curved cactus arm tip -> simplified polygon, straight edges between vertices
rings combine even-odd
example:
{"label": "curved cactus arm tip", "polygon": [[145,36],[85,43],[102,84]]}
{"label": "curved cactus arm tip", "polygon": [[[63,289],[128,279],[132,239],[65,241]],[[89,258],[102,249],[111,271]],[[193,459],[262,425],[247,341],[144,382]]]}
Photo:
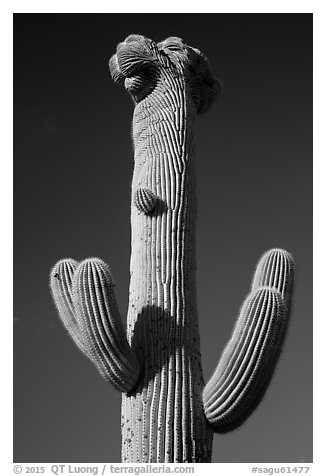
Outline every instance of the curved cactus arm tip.
{"label": "curved cactus arm tip", "polygon": [[279,357],[286,332],[290,311],[290,302],[293,283],[294,263],[291,255],[284,250],[276,248],[265,253],[257,265],[253,280],[251,292],[245,300],[234,328],[232,336],[225,349],[214,373],[204,389],[203,394],[203,401],[206,418],[216,432],[222,433],[235,429],[243,423],[257,406],[261,400],[269,384]]}
{"label": "curved cactus arm tip", "polygon": [[71,291],[73,275],[79,263],[75,260],[70,258],[66,258],[58,261],[52,268],[50,274],[50,287],[52,296],[61,320],[69,335],[80,350],[86,355],[88,355],[88,349],[84,340],[81,328],[75,314]]}
{"label": "curved cactus arm tip", "polygon": [[115,298],[113,280],[108,264],[97,258],[89,258],[79,263],[71,259],[60,260],[51,270],[50,281],[51,292],[60,317],[66,329],[78,347],[95,365],[102,376],[121,392],[129,392],[134,388],[138,380],[140,370],[137,359],[127,341]]}
{"label": "curved cactus arm tip", "polygon": [[252,284],[252,290],[260,286],[268,286],[277,289],[281,294],[290,309],[291,296],[293,287],[294,271],[295,267],[293,258],[291,254],[285,250],[280,248],[273,248],[264,253],[257,265]]}

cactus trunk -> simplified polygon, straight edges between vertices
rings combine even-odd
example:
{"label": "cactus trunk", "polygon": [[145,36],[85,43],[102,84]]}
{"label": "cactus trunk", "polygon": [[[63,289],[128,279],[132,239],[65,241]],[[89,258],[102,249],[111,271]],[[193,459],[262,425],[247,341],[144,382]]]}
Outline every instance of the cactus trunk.
{"label": "cactus trunk", "polygon": [[[208,427],[203,411],[201,397],[203,382],[199,344],[195,282],[195,226],[196,204],[194,162],[193,124],[195,111],[183,77],[169,78],[167,74],[162,88],[136,105],[133,120],[133,134],[135,153],[135,165],[132,186],[131,221],[132,233],[132,248],[130,268],[130,297],[127,324],[127,338],[140,363],[143,372],[136,388],[131,394],[124,394],[122,405],[122,460],[136,462],[180,462],[209,461],[211,457],[212,432]],[[145,213],[132,202],[140,189],[150,189],[156,198],[156,207],[149,213]]]}

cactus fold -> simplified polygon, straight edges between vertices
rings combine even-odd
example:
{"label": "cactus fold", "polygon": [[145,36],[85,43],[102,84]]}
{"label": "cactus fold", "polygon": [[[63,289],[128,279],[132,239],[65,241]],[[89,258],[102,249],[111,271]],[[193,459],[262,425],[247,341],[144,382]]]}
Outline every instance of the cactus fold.
{"label": "cactus fold", "polygon": [[[221,89],[221,84],[214,77],[207,59],[198,49],[186,45],[182,39],[174,36],[158,43],[135,33],[120,43],[109,62],[111,76],[116,83],[123,84],[131,96],[135,106],[133,117],[134,170],[131,194],[131,248],[129,301],[126,335],[120,320],[113,290],[113,284],[108,265],[95,257],[79,264],[63,261],[52,270],[51,284],[53,297],[64,324],[81,350],[94,362],[101,374],[122,392],[122,462],[211,462],[213,433],[228,431],[240,425],[257,406],[267,387],[279,356],[288,321],[293,277],[293,260],[287,252],[277,249],[270,250],[263,256],[256,269],[251,292],[243,305],[232,336],[212,377],[205,387],[202,373],[195,284],[196,258],[195,252],[196,192],[194,125],[197,115],[206,112]],[[55,277],[60,266],[62,280],[59,285]]]}

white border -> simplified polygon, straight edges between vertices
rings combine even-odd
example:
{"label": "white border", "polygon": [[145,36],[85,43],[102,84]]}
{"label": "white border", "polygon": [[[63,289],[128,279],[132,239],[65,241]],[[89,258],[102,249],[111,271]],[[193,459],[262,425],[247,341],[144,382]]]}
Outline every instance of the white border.
{"label": "white border", "polygon": [[[12,71],[12,13],[124,13],[128,12],[147,13],[207,12],[222,13],[314,13],[314,19],[314,416],[314,455],[313,474],[325,474],[324,451],[324,438],[322,432],[325,415],[323,402],[325,397],[323,385],[325,372],[324,368],[325,326],[326,315],[322,300],[325,293],[325,254],[323,250],[326,244],[325,223],[325,183],[326,179],[324,163],[326,159],[325,146],[326,127],[323,118],[326,109],[325,98],[326,79],[325,74],[325,58],[326,30],[325,1],[304,1],[276,0],[272,2],[252,1],[226,1],[222,3],[202,1],[196,3],[168,1],[162,2],[128,2],[124,4],[95,0],[90,2],[66,0],[48,1],[18,1],[2,2],[1,13],[1,82],[2,106],[1,110],[2,154],[0,161],[1,225],[1,237],[2,267],[0,275],[0,287],[3,306],[0,318],[2,322],[1,368],[2,392],[1,407],[2,411],[1,426],[1,452],[2,458],[1,467],[9,467],[3,474],[12,474],[12,364],[11,360],[12,352],[12,238],[12,86],[13,82]],[[235,468],[241,472],[237,474],[246,474],[246,465],[230,465],[223,465],[222,474],[231,474]],[[205,474],[213,474],[214,464],[205,466]]]}

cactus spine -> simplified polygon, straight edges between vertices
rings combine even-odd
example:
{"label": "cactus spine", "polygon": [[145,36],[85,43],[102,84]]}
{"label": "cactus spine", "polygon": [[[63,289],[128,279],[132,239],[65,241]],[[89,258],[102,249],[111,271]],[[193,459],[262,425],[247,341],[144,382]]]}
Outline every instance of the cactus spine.
{"label": "cactus spine", "polygon": [[231,338],[213,375],[205,387],[202,374],[196,300],[195,275],[196,266],[195,241],[196,200],[193,126],[197,115],[207,111],[220,89],[219,82],[213,78],[208,62],[200,51],[185,44],[180,38],[172,37],[158,44],[140,35],[130,35],[117,48],[109,63],[112,80],[124,85],[134,101],[133,134],[135,161],[131,195],[132,248],[130,266],[130,290],[126,335],[123,329],[117,307],[109,267],[99,259],[88,259],[78,264],[72,260],[62,260],[51,271],[52,294],[62,320],[77,345],[94,363],[102,375],[122,392],[122,462],[211,462],[213,432],[228,431],[240,425],[250,414],[262,398],[274,370],[284,337],[289,314],[294,262],[288,252],[274,248],[263,256],[256,269],[251,292],[245,301]]}

